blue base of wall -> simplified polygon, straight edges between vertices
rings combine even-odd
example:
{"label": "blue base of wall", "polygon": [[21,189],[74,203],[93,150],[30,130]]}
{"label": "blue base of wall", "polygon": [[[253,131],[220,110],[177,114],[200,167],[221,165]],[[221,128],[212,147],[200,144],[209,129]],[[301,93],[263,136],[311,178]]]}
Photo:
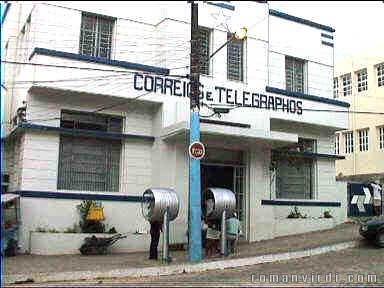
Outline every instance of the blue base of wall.
{"label": "blue base of wall", "polygon": [[339,202],[319,202],[315,201],[311,202],[307,201],[303,201],[291,200],[293,201],[287,200],[261,200],[261,204],[264,205],[284,206],[308,206],[327,207],[341,207],[341,203]]}

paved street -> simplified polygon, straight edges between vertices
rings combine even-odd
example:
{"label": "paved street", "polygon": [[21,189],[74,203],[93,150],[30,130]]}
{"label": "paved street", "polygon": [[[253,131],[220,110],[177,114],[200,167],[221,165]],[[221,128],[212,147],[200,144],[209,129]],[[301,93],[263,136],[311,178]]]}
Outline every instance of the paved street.
{"label": "paved street", "polygon": [[[330,285],[363,284],[384,284],[384,249],[378,249],[362,241],[362,247],[300,259],[267,264],[256,265],[252,266],[234,269],[228,269],[220,271],[213,271],[202,273],[195,273],[184,275],[152,277],[137,279],[100,279],[96,281],[66,283],[76,285],[81,284],[98,285],[116,285],[123,284],[137,286],[141,286],[154,285],[158,286],[175,284],[186,286],[201,286],[205,285],[214,286],[228,286],[255,285],[255,286],[276,284],[289,285],[294,286],[295,282],[301,285],[332,284]],[[55,285],[59,283],[50,283]],[[279,282],[275,282],[277,278]]]}
{"label": "paved street", "polygon": [[[160,259],[157,263],[147,259],[149,252],[139,253],[124,253],[86,256],[82,255],[57,255],[53,256],[33,255],[21,255],[5,258],[4,272],[6,276],[12,274],[54,273],[58,272],[77,271],[94,271],[118,269],[137,268],[162,265]],[[236,253],[232,254],[229,258],[238,258],[295,251],[361,239],[358,232],[358,226],[353,224],[342,224],[332,229],[283,237],[251,243],[244,243],[239,246]],[[188,261],[187,251],[172,251],[173,264],[184,263]],[[211,261],[216,259],[206,259],[206,261]],[[217,260],[221,259],[220,256]]]}
{"label": "paved street", "polygon": [[[199,287],[205,285],[222,287],[226,286],[259,285],[271,285],[282,284],[295,286],[295,284],[337,284],[356,283],[361,285],[363,283],[384,284],[384,249],[379,249],[367,243],[358,233],[358,226],[353,224],[343,224],[333,229],[279,238],[253,243],[240,245],[238,253],[227,258],[232,259],[252,256],[295,251],[354,240],[359,240],[359,247],[326,254],[293,260],[221,270],[213,270],[208,272],[156,277],[130,278],[110,278],[94,277],[94,280],[69,282],[41,283],[41,286],[51,285],[55,286],[82,285],[92,287],[96,285],[101,286],[107,285],[111,286],[147,286],[178,285]],[[97,272],[130,267],[143,268],[153,266],[164,266],[160,262],[156,264],[146,259],[148,253],[134,253],[130,254],[116,254],[92,256],[71,255],[53,256],[23,255],[7,258],[5,262],[5,276],[17,273],[27,275],[31,280],[37,275],[61,272],[92,271]],[[179,251],[173,251],[174,260],[173,264],[184,263],[185,259],[185,252]],[[23,284],[32,286],[40,286],[36,282]],[[217,259],[206,259],[206,261],[214,261]]]}

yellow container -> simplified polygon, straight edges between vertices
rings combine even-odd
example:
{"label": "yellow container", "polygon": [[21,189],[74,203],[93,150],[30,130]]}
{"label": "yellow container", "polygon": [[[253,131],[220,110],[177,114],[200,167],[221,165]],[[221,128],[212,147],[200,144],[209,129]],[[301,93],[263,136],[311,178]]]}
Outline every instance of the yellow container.
{"label": "yellow container", "polygon": [[86,218],[86,220],[93,221],[100,221],[105,220],[105,217],[104,212],[102,207],[94,206],[92,206],[89,210],[88,214]]}

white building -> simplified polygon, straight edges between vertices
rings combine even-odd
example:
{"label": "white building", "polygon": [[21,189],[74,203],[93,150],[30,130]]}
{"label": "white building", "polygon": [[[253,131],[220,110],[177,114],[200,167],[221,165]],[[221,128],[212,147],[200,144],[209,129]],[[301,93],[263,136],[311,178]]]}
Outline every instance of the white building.
{"label": "white building", "polygon": [[[78,221],[76,206],[86,197],[101,200],[105,208],[106,222],[121,232],[149,229],[141,214],[140,197],[148,187],[168,187],[176,190],[181,200],[179,217],[171,223],[171,243],[186,243],[188,206],[189,132],[189,100],[187,94],[190,53],[190,3],[181,2],[132,2],[103,5],[77,2],[46,3],[14,2],[8,4],[3,26],[7,61],[20,64],[6,64],[6,87],[7,147],[6,160],[10,191],[21,194],[22,232],[22,248],[28,252],[30,233],[40,226],[62,230]],[[203,188],[210,186],[225,187],[234,191],[246,241],[254,241],[295,233],[332,227],[346,219],[346,186],[335,181],[334,132],[348,127],[347,113],[333,113],[328,110],[348,110],[349,104],[332,98],[333,60],[333,28],[270,9],[265,1],[231,2],[199,1],[199,24],[201,28],[201,82],[203,86],[201,117],[201,140],[206,145],[207,155],[201,162]],[[208,56],[223,44],[237,27],[247,27],[248,39],[230,43],[209,60]],[[148,235],[127,237],[124,250],[148,250]],[[285,219],[295,205],[308,219]],[[206,106],[232,108],[229,113],[211,116],[213,110]],[[334,219],[319,219],[325,210],[330,210]],[[16,115],[25,112],[26,122]]]}

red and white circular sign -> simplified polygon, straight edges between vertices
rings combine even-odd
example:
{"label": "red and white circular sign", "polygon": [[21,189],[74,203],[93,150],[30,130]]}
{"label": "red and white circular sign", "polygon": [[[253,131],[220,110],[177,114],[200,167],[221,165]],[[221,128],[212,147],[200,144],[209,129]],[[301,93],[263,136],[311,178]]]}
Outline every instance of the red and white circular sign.
{"label": "red and white circular sign", "polygon": [[189,149],[189,153],[190,157],[194,158],[194,159],[198,160],[202,159],[205,155],[205,148],[203,144],[204,143],[198,142],[194,142],[190,144]]}

